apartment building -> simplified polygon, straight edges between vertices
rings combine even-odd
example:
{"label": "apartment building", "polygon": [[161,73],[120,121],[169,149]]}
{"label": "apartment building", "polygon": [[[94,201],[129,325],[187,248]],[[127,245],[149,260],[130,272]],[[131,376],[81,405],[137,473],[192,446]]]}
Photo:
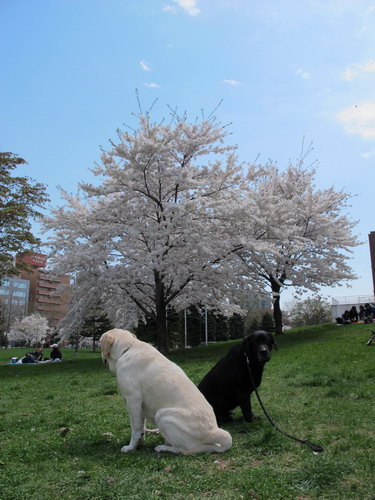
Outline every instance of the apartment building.
{"label": "apartment building", "polygon": [[30,270],[21,270],[20,277],[24,280],[29,280],[29,286],[28,314],[38,313],[47,318],[50,328],[56,328],[67,312],[68,307],[70,280],[69,276],[62,276],[51,278],[48,273],[47,266],[48,259],[47,255],[38,253],[27,255],[17,255],[17,261],[27,263]]}

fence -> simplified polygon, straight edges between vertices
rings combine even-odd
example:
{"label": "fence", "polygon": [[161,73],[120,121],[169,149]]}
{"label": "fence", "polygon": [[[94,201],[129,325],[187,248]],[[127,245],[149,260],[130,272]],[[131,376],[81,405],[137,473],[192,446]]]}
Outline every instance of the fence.
{"label": "fence", "polygon": [[350,310],[352,306],[356,306],[358,311],[359,305],[363,305],[366,303],[374,303],[374,295],[368,295],[346,296],[332,298],[331,310],[333,319],[334,321],[337,317],[341,317],[345,310]]}

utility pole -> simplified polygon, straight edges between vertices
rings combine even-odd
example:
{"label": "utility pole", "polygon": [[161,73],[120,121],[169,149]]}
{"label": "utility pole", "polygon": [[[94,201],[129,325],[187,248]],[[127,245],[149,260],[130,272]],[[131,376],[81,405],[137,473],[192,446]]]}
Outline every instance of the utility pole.
{"label": "utility pole", "polygon": [[375,231],[371,231],[369,235],[369,244],[370,252],[371,264],[372,276],[373,284],[373,288],[374,300],[375,298]]}

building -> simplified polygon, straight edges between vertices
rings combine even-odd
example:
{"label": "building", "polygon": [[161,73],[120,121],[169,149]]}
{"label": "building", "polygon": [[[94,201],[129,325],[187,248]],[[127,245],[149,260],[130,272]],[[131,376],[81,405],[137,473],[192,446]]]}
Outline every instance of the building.
{"label": "building", "polygon": [[29,280],[22,279],[18,277],[6,277],[2,282],[0,288],[0,302],[3,306],[3,316],[5,329],[7,332],[14,320],[21,319],[27,315],[28,311],[29,294],[30,284]]}
{"label": "building", "polygon": [[244,309],[248,311],[247,315],[250,319],[254,319],[261,320],[264,314],[268,313],[272,314],[273,307],[272,298],[271,294],[266,292],[258,292],[248,291],[242,294],[239,300],[240,306]]}
{"label": "building", "polygon": [[28,255],[18,255],[16,259],[18,263],[22,262],[28,265],[29,270],[21,270],[21,279],[29,281],[29,289],[28,314],[37,313],[47,318],[50,328],[56,328],[68,311],[68,306],[70,282],[70,276],[50,277],[47,268],[47,256],[43,254],[36,253]]}

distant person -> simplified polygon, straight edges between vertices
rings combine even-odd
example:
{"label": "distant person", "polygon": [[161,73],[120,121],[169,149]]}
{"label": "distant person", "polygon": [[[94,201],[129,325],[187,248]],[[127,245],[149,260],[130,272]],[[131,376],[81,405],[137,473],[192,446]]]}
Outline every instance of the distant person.
{"label": "distant person", "polygon": [[58,362],[62,360],[62,354],[57,344],[55,343],[50,346],[51,347],[51,351],[49,361],[56,362]]}
{"label": "distant person", "polygon": [[38,349],[30,354],[34,357],[35,361],[35,362],[39,362],[43,361],[43,349],[42,347],[38,347]]}
{"label": "distant person", "polygon": [[367,325],[367,323],[372,323],[373,319],[373,313],[371,307],[369,303],[366,303],[364,307],[364,321]]}
{"label": "distant person", "polygon": [[361,305],[359,307],[359,319],[360,321],[364,321],[365,312],[364,311],[364,307],[365,306]]}
{"label": "distant person", "polygon": [[352,306],[352,307],[349,312],[349,315],[351,322],[358,322],[358,318],[359,316],[357,310],[355,306]]}
{"label": "distant person", "polygon": [[29,352],[28,352],[21,358],[20,363],[25,364],[31,364],[36,363],[36,361],[33,355],[33,353]]}
{"label": "distant person", "polygon": [[43,358],[43,350],[40,346],[38,349],[32,352],[28,352],[21,360],[22,363],[38,363],[42,362]]}
{"label": "distant person", "polygon": [[351,323],[350,314],[348,310],[345,310],[344,314],[342,316],[342,324],[349,324]]}

